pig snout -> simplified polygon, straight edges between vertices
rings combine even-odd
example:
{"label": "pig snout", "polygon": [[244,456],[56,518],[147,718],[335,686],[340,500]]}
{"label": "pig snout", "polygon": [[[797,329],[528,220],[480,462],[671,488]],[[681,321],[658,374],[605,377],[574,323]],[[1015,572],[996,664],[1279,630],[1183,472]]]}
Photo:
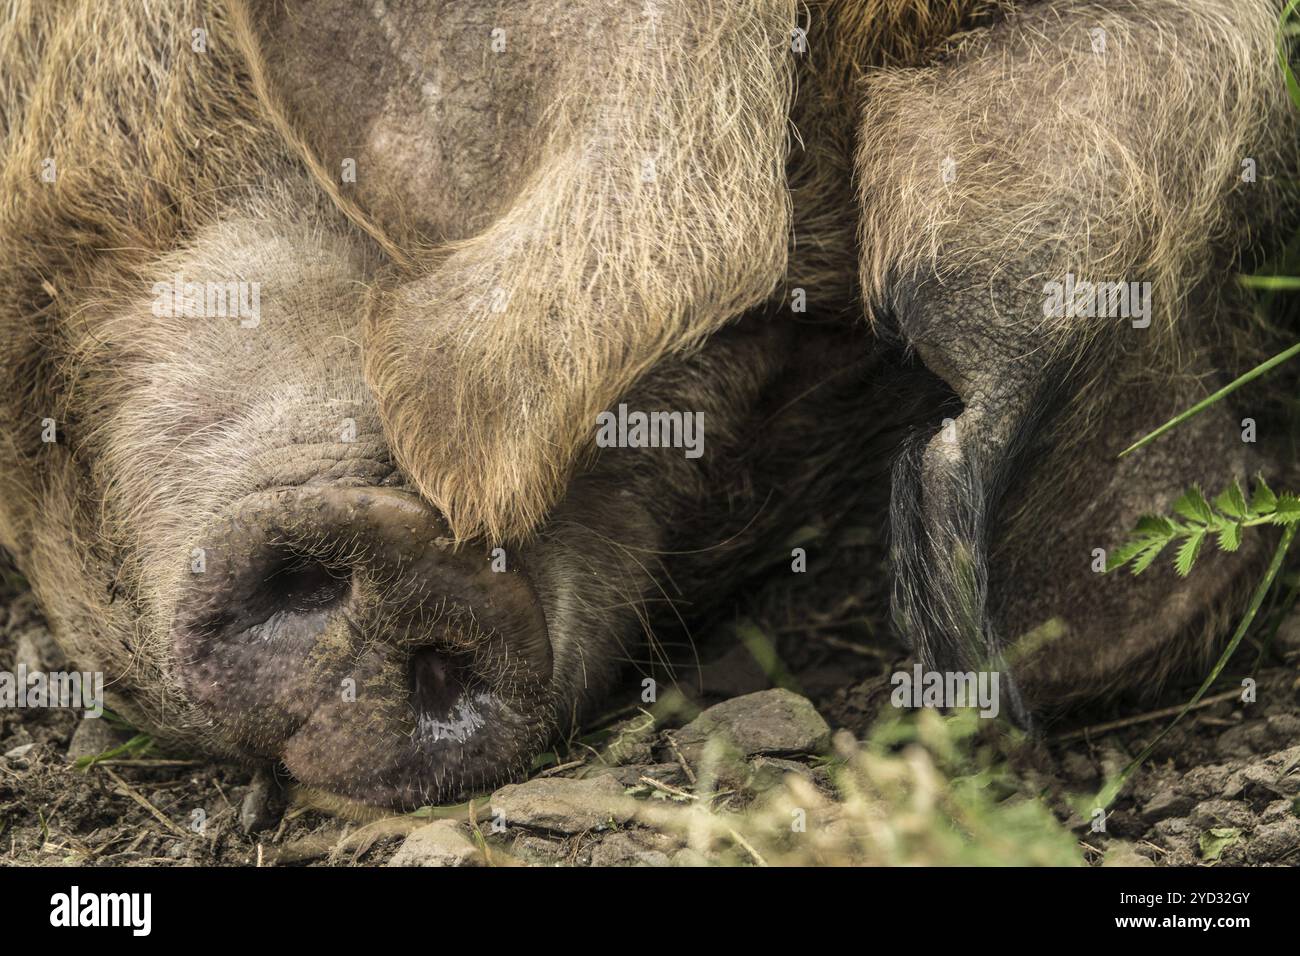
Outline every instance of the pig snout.
{"label": "pig snout", "polygon": [[545,703],[554,662],[544,614],[525,570],[494,571],[489,553],[454,547],[442,519],[417,497],[394,488],[303,487],[268,490],[246,497],[202,534],[181,589],[172,630],[177,676],[188,697],[209,721],[216,737],[235,744],[239,752],[282,762],[300,781],[362,800],[407,806],[459,796],[462,791],[512,774],[548,731]]}

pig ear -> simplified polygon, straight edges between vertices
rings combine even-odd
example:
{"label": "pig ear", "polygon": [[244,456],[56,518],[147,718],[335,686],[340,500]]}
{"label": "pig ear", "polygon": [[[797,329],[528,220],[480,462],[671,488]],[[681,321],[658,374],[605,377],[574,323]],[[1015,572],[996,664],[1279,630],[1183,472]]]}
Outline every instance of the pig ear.
{"label": "pig ear", "polygon": [[422,496],[442,512],[457,540],[483,534],[497,541],[523,535],[536,526],[561,495],[580,451],[595,432],[585,427],[611,392],[626,386],[631,369],[594,374],[571,363],[565,368],[558,346],[575,338],[547,321],[546,308],[532,304],[513,321],[509,311],[495,312],[493,303],[515,299],[516,310],[529,298],[512,282],[507,291],[489,281],[481,285],[475,279],[497,264],[490,240],[459,252],[432,275],[406,284],[379,297],[368,323],[364,351],[367,377],[397,462]]}
{"label": "pig ear", "polygon": [[529,533],[559,497],[584,451],[594,446],[597,414],[613,405],[639,375],[665,356],[691,347],[735,316],[767,298],[785,270],[790,214],[784,171],[791,83],[788,47],[791,12],[783,0],[745,4],[665,5],[651,44],[640,21],[630,27],[621,58],[598,96],[560,105],[538,169],[511,208],[477,237],[455,247],[425,274],[381,295],[366,327],[366,371],[399,463],[422,494],[441,509],[458,539],[482,533],[508,539]]}

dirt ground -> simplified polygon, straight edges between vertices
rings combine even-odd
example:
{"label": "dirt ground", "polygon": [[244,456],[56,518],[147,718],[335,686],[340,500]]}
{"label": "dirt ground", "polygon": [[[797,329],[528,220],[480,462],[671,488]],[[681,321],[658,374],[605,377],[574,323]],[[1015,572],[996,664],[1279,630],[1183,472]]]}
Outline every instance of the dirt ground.
{"label": "dirt ground", "polygon": [[[64,710],[0,710],[0,865],[465,865],[480,864],[672,865],[790,861],[729,825],[721,843],[674,825],[661,814],[708,804],[711,811],[777,806],[786,821],[803,813],[767,798],[791,781],[804,789],[796,804],[822,806],[818,820],[839,819],[834,803],[817,803],[834,789],[832,751],[847,752],[889,705],[887,675],[903,665],[904,654],[877,635],[880,610],[851,598],[814,613],[776,598],[698,647],[704,663],[682,682],[686,696],[670,695],[648,714],[629,710],[596,723],[598,731],[556,748],[531,782],[499,791],[479,804],[372,821],[322,811],[310,794],[283,788],[269,773],[135,747],[78,770],[68,756],[100,754],[131,739],[132,733]],[[1241,678],[1224,676],[1215,703],[1197,709],[1163,741],[1106,817],[1104,833],[1071,809],[1070,795],[1092,793],[1170,719],[1152,715],[1188,700],[1195,686],[1171,687],[1160,701],[1080,715],[1013,754],[1014,792],[1049,809],[1044,826],[1060,831],[1046,856],[1013,847],[990,862],[1059,862],[1173,865],[1300,865],[1300,614],[1283,619],[1257,680],[1257,702],[1243,705],[1234,692]],[[0,606],[0,671],[50,652],[49,633],[30,595],[17,589]],[[954,844],[912,839],[901,857],[865,856],[868,862],[985,862],[966,849],[992,840],[967,813]],[[701,769],[711,759],[700,723],[729,726],[746,741],[722,771]],[[826,842],[808,851],[807,862],[837,862],[829,824]],[[730,700],[693,724],[687,719],[718,700]],[[1234,664],[1255,659],[1257,649],[1244,645]],[[890,800],[888,787],[873,791],[880,802]],[[866,818],[890,813],[873,804]],[[870,772],[893,773],[886,761]]]}

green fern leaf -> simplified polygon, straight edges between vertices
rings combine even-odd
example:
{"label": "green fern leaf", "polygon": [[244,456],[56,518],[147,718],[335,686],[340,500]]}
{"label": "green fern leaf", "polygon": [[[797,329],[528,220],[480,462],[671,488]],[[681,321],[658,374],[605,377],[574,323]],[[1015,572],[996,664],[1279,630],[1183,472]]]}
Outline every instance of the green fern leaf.
{"label": "green fern leaf", "polygon": [[1167,539],[1162,539],[1151,543],[1134,561],[1130,572],[1135,576],[1140,574],[1150,566],[1170,541]]}
{"label": "green fern leaf", "polygon": [[1277,503],[1277,499],[1261,474],[1256,476],[1256,487],[1252,496],[1250,510],[1255,515],[1267,514],[1275,510]]}
{"label": "green fern leaf", "polygon": [[1173,507],[1175,512],[1190,521],[1203,525],[1210,523],[1214,517],[1212,509],[1199,488],[1194,486],[1187,489],[1184,493],[1175,503]]}
{"label": "green fern leaf", "polygon": [[1266,523],[1287,526],[1300,525],[1300,495],[1288,492],[1275,494],[1261,475],[1257,475],[1249,504],[1240,480],[1235,479],[1210,502],[1198,486],[1189,487],[1173,504],[1172,509],[1182,521],[1170,516],[1146,515],[1141,518],[1128,540],[1110,554],[1106,563],[1107,572],[1128,565],[1133,575],[1144,573],[1170,544],[1178,544],[1173,566],[1180,576],[1188,575],[1198,559],[1206,537],[1214,534],[1220,551],[1233,552],[1240,550],[1245,528]]}
{"label": "green fern leaf", "polygon": [[1206,529],[1199,529],[1191,534],[1183,543],[1179,549],[1175,559],[1175,570],[1180,577],[1186,577],[1189,573],[1196,560],[1206,533]]}
{"label": "green fern leaf", "polygon": [[1227,523],[1218,530],[1218,547],[1225,552],[1234,552],[1239,549],[1241,540],[1241,525],[1234,523]]}
{"label": "green fern leaf", "polygon": [[1107,573],[1125,565],[1150,544],[1149,539],[1134,539],[1109,553],[1105,567]]}
{"label": "green fern leaf", "polygon": [[1271,517],[1273,523],[1283,525],[1291,524],[1300,519],[1300,498],[1288,493],[1284,493],[1277,496],[1276,508]]}
{"label": "green fern leaf", "polygon": [[1134,537],[1150,539],[1161,538],[1169,539],[1175,536],[1180,530],[1180,526],[1167,517],[1155,515],[1144,515],[1139,521],[1134,530]]}
{"label": "green fern leaf", "polygon": [[1217,510],[1233,518],[1241,519],[1246,516],[1248,509],[1247,503],[1239,481],[1234,478],[1233,483],[1215,498],[1213,504]]}

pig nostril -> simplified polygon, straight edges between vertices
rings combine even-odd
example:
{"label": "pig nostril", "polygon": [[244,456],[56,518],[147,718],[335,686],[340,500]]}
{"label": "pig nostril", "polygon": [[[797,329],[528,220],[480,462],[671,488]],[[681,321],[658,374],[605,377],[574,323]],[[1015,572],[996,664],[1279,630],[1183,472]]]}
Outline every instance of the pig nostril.
{"label": "pig nostril", "polygon": [[265,578],[262,596],[273,606],[279,609],[297,613],[308,613],[321,610],[341,601],[347,594],[351,585],[349,577],[317,561],[299,557],[288,559]]}
{"label": "pig nostril", "polygon": [[460,670],[448,656],[432,648],[420,648],[411,655],[410,670],[412,702],[418,717],[422,720],[440,720],[448,717],[461,697],[465,687],[459,678]]}
{"label": "pig nostril", "polygon": [[349,599],[352,591],[351,574],[301,554],[286,552],[272,556],[272,562],[254,576],[251,591],[241,600],[226,602],[227,606],[210,621],[206,630],[241,643],[258,642],[310,642],[322,633],[341,605]]}
{"label": "pig nostril", "polygon": [[410,659],[411,701],[415,714],[415,739],[421,747],[437,746],[448,741],[464,745],[486,726],[491,696],[473,685],[467,685],[462,678],[471,672],[463,660],[428,647],[414,651]]}

